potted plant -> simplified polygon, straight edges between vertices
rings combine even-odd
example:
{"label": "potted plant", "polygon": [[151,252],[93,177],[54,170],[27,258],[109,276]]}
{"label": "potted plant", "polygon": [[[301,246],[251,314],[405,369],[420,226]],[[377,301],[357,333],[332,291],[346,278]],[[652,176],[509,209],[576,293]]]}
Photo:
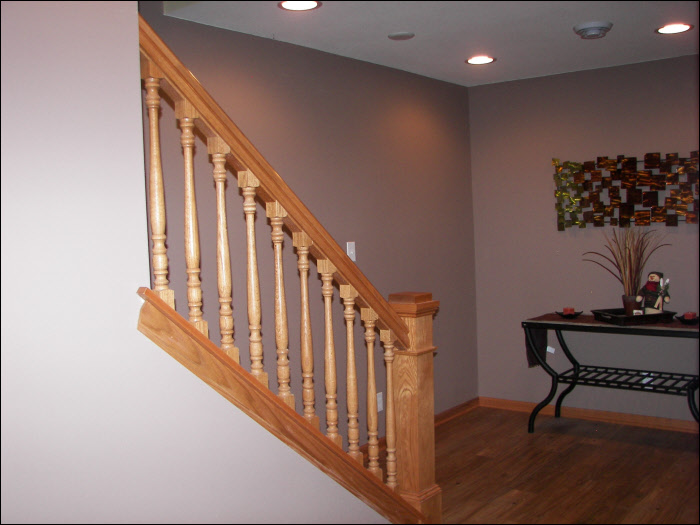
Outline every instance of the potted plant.
{"label": "potted plant", "polygon": [[644,274],[644,268],[650,256],[661,247],[671,245],[667,243],[662,244],[657,231],[653,230],[643,230],[639,228],[625,228],[619,233],[614,228],[611,236],[604,233],[606,240],[605,248],[609,254],[593,251],[586,252],[582,255],[590,255],[598,257],[603,260],[583,259],[587,261],[592,262],[602,267],[612,275],[622,284],[624,293],[622,297],[625,315],[632,315],[636,305],[636,297],[641,287]]}

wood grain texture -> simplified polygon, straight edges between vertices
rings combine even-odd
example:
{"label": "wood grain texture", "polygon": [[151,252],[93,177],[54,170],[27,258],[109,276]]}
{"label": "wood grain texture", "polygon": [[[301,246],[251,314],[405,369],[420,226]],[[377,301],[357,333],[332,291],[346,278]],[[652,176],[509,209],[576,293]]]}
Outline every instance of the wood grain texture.
{"label": "wood grain texture", "polygon": [[265,387],[269,387],[268,376],[264,370],[263,359],[262,329],[261,312],[262,308],[261,303],[258,263],[256,244],[255,217],[257,207],[255,199],[259,182],[253,174],[247,171],[239,174],[238,185],[244,200],[243,206],[246,222],[247,282],[247,306],[249,330],[249,350],[251,365],[251,372]]}
{"label": "wood grain texture", "polygon": [[340,285],[340,293],[344,306],[344,317],[346,324],[346,395],[348,430],[348,454],[362,465],[364,454],[360,451],[359,442],[360,433],[359,428],[359,411],[358,390],[354,336],[354,322],[356,314],[354,306],[357,293],[350,285]]}
{"label": "wood grain texture", "polygon": [[312,241],[304,232],[293,232],[293,244],[297,251],[299,276],[300,280],[300,352],[302,375],[302,392],[303,414],[307,421],[318,428],[320,420],[316,414],[315,403],[313,342],[308,283],[310,266],[309,261],[309,251]]}
{"label": "wood grain texture", "polygon": [[516,523],[579,523],[698,524],[699,514],[698,439],[693,434],[579,419],[556,418],[541,413],[536,433],[527,433],[528,412],[480,407],[471,405],[458,414],[453,413],[436,428],[436,479],[442,490],[443,523],[465,524]]}
{"label": "wood grain texture", "polygon": [[289,213],[285,221],[292,231],[303,231],[313,239],[313,250],[329,260],[337,268],[336,279],[340,284],[351,284],[358,293],[357,301],[359,306],[371,307],[379,315],[378,328],[392,330],[397,336],[399,346],[405,347],[409,345],[407,329],[387,302],[344,251],[260,153],[143,18],[139,14],[139,37],[141,53],[154,64],[151,68],[163,73],[162,88],[174,101],[187,100],[197,109],[196,126],[207,136],[217,135],[231,148],[232,154],[226,158],[235,171],[250,170],[261,182],[260,196],[265,202],[276,201]]}
{"label": "wood grain texture", "polygon": [[159,123],[159,115],[161,98],[159,93],[160,85],[160,78],[154,75],[161,73],[155,68],[151,68],[148,60],[142,60],[141,64],[146,94],[145,100],[149,119],[149,136],[150,162],[148,192],[149,197],[152,250],[153,288],[171,307],[175,309],[174,296],[174,291],[169,288],[166,225],[166,216],[162,168]]}
{"label": "wood grain texture", "polygon": [[317,262],[317,268],[322,280],[322,293],[324,301],[324,376],[326,408],[327,437],[333,441],[342,448],[342,437],[338,431],[338,407],[336,353],[335,348],[333,328],[332,301],[334,291],[333,282],[333,274],[336,269],[328,260],[322,259]]}
{"label": "wood grain texture", "polygon": [[552,414],[539,413],[543,423],[534,434],[527,434],[528,411],[509,408],[492,408],[500,399],[483,407],[476,398],[436,415],[436,480],[442,490],[442,514],[444,523],[462,524],[511,523],[582,523],[697,524],[700,516],[698,438],[691,433],[637,425],[626,425],[599,420],[554,418]]}
{"label": "wood grain texture", "polygon": [[226,189],[226,179],[225,156],[231,151],[219,137],[207,139],[207,148],[214,166],[213,173],[216,191],[217,221],[217,285],[219,296],[219,322],[221,338],[221,349],[240,364],[240,350],[235,346],[234,337],[234,320],[232,306],[232,281],[230,251],[227,226],[228,222],[225,193]]}
{"label": "wood grain texture", "polygon": [[[655,430],[698,434],[698,424],[692,421],[681,420],[595,410],[589,409],[579,409],[569,408],[563,417],[640,427]],[[537,403],[524,402],[494,398],[479,397],[458,405],[440,413],[435,416],[435,426],[437,434],[441,425],[462,417],[479,407],[491,408],[521,412],[529,414]],[[554,405],[545,407],[540,413],[546,416],[554,416]],[[380,454],[386,449],[385,437],[379,439]],[[367,452],[365,443],[360,449],[366,461]]]}
{"label": "wood grain texture", "polygon": [[363,468],[360,464],[345,453],[265,387],[172,309],[152,291],[146,288],[140,288],[137,293],[144,301],[138,321],[138,330],[145,335],[217,392],[301,455],[392,523],[424,523],[426,518],[411,505]]}
{"label": "wood grain texture", "polygon": [[367,352],[367,404],[366,409],[368,437],[368,470],[378,477],[379,479],[383,479],[383,472],[379,465],[378,422],[378,414],[376,380],[376,376],[374,364],[374,346],[376,338],[376,333],[375,331],[377,316],[375,312],[369,308],[363,308],[361,311],[361,318],[365,327],[365,341]]}
{"label": "wood grain texture", "polygon": [[274,201],[266,204],[266,211],[271,227],[271,237],[274,251],[275,281],[274,309],[275,325],[275,337],[277,353],[277,367],[278,395],[286,404],[295,410],[295,399],[290,387],[289,348],[288,321],[282,252],[282,246],[284,235],[282,228],[284,218],[287,214],[283,207]]}
{"label": "wood grain texture", "polygon": [[394,352],[394,335],[389,331],[380,331],[380,338],[385,347],[384,357],[386,372],[386,390],[387,394],[386,399],[385,425],[386,433],[385,439],[386,447],[386,483],[390,488],[397,489],[398,485],[396,455],[396,424],[394,402],[393,370]]}
{"label": "wood grain texture", "polygon": [[202,310],[202,293],[200,275],[201,271],[200,262],[200,246],[198,218],[194,179],[194,165],[193,161],[195,140],[194,131],[194,122],[197,117],[197,113],[194,107],[186,100],[179,100],[175,106],[175,115],[178,120],[181,131],[181,143],[183,152],[184,170],[184,225],[185,253],[187,280],[187,295],[189,311],[189,321],[208,337],[208,323],[203,319]]}
{"label": "wood grain texture", "polygon": [[410,501],[434,523],[441,523],[441,491],[435,480],[435,445],[434,384],[433,356],[435,348],[433,344],[433,319],[440,302],[432,300],[432,294],[426,293],[408,292],[390,295],[391,306],[397,310],[408,327],[411,345],[407,349],[394,352],[393,380],[396,428],[397,468],[398,492]]}
{"label": "wood grain texture", "polygon": [[[698,434],[698,423],[694,421],[613,412],[563,406],[561,413],[561,417],[613,423],[663,430],[692,433]],[[530,413],[537,403],[525,402],[485,397],[479,397],[476,401],[479,406],[517,411]],[[554,416],[554,405],[548,405],[541,410],[539,414]]]}

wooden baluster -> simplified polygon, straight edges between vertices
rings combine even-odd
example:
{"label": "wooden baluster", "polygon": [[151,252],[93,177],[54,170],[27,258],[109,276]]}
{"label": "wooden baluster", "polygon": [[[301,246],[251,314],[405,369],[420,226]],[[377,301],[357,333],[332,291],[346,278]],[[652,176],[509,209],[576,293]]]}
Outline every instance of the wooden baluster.
{"label": "wooden baluster", "polygon": [[200,278],[200,250],[198,224],[195,192],[193,159],[194,151],[194,119],[198,117],[196,110],[187,100],[176,101],[175,114],[180,123],[181,133],[181,144],[183,149],[185,181],[185,251],[187,271],[187,292],[189,311],[189,321],[201,332],[208,337],[208,329],[207,322],[202,317],[202,292]]}
{"label": "wooden baluster", "polygon": [[367,347],[367,416],[368,438],[368,470],[381,480],[383,479],[383,474],[379,464],[378,427],[378,411],[377,402],[376,379],[374,363],[374,345],[376,338],[375,328],[378,315],[370,308],[361,308],[361,318],[365,325],[365,339]]}
{"label": "wooden baluster", "polygon": [[308,257],[310,247],[313,243],[308,235],[303,232],[293,232],[293,244],[297,250],[298,263],[301,285],[301,345],[302,389],[303,415],[307,421],[317,428],[319,427],[319,419],[315,412],[315,398],[313,376],[313,351],[308,287],[309,261]]}
{"label": "wooden baluster", "polygon": [[152,247],[152,261],[154,277],[154,290],[171,308],[175,309],[174,291],[169,289],[168,272],[168,262],[166,242],[166,218],[159,129],[160,96],[159,92],[161,73],[156,66],[142,57],[141,67],[146,89],[146,105],[148,110],[149,124],[150,159],[149,182],[149,199]]}
{"label": "wooden baluster", "polygon": [[322,283],[322,294],[324,298],[325,314],[325,369],[326,411],[327,436],[342,449],[342,437],[338,432],[337,380],[336,362],[334,342],[332,308],[333,286],[333,275],[336,269],[328,260],[319,260],[317,266],[318,271],[321,275]]}
{"label": "wooden baluster", "polygon": [[394,406],[393,385],[393,366],[395,342],[396,338],[391,330],[380,330],[380,338],[384,345],[385,350],[384,357],[386,368],[386,404],[385,411],[386,443],[386,472],[387,474],[386,483],[389,488],[395,490],[398,485],[397,480],[396,435],[395,430],[396,426]]}
{"label": "wooden baluster", "polygon": [[238,183],[245,201],[243,207],[246,219],[247,233],[247,274],[248,314],[250,337],[249,349],[251,364],[251,374],[257,378],[264,386],[268,387],[268,376],[263,367],[263,352],[261,330],[261,305],[258,270],[255,233],[255,219],[256,205],[255,198],[260,182],[250,171],[245,170],[238,173]]}
{"label": "wooden baluster", "polygon": [[360,451],[359,442],[360,433],[359,428],[359,408],[357,379],[354,338],[355,300],[359,293],[350,285],[340,285],[340,295],[344,303],[344,316],[346,323],[346,345],[347,349],[346,368],[346,388],[348,423],[348,454],[362,465],[363,462],[363,453]]}
{"label": "wooden baluster", "polygon": [[212,157],[212,161],[214,165],[213,176],[215,181],[217,200],[217,278],[220,308],[219,322],[221,337],[221,349],[238,363],[240,363],[239,350],[235,345],[233,336],[234,330],[234,323],[232,307],[232,282],[230,256],[227,225],[227,216],[225,195],[226,183],[226,155],[230,153],[230,148],[220,137],[210,137],[207,141],[208,152]]}
{"label": "wooden baluster", "polygon": [[282,228],[283,224],[283,218],[287,216],[286,210],[277,202],[269,202],[266,206],[266,210],[272,229],[271,235],[274,249],[275,281],[275,334],[277,354],[278,397],[295,410],[295,400],[290,388],[290,374],[288,354],[288,323],[283,269],[282,248],[284,237]]}

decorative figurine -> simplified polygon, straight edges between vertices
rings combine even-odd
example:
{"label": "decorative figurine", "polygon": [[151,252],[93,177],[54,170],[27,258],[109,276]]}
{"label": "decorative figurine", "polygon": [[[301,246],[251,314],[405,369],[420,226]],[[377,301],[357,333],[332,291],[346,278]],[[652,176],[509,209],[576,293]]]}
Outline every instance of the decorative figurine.
{"label": "decorative figurine", "polygon": [[670,296],[668,292],[670,279],[663,280],[663,273],[654,271],[648,274],[648,280],[644,287],[641,288],[636,298],[637,302],[641,302],[645,314],[653,314],[663,312],[663,304],[670,302]]}

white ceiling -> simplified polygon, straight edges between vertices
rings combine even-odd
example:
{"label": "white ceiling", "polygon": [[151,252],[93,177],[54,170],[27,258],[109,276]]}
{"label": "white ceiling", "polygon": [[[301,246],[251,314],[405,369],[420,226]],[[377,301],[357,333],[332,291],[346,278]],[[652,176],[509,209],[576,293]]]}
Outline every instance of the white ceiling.
{"label": "white ceiling", "polygon": [[[464,86],[472,86],[698,54],[698,1],[535,1],[436,1],[428,2],[370,1],[324,1],[320,8],[309,12],[288,12],[279,8],[276,1],[164,1],[165,15],[247,34],[273,39],[410,72]],[[603,39],[583,40],[572,30],[575,25],[591,21],[610,21],[614,26]],[[655,33],[656,27],[680,20],[696,27],[688,33],[666,36]],[[465,59],[477,54],[487,54],[497,58],[496,62],[483,66],[465,65]],[[415,32],[414,39],[400,41],[389,40],[388,35],[397,32]]]}

